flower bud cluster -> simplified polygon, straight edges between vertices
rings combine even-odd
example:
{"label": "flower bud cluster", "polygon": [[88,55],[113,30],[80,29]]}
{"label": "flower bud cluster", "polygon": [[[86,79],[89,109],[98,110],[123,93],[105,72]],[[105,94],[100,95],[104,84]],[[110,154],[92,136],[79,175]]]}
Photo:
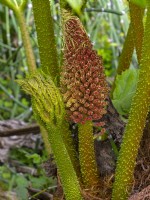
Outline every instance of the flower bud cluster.
{"label": "flower bud cluster", "polygon": [[50,126],[51,128],[52,129],[62,125],[65,113],[64,104],[62,97],[59,90],[55,85],[51,78],[45,74],[41,71],[37,72],[35,72],[27,78],[25,80],[21,80],[17,81],[22,87],[26,92],[32,96],[32,105],[34,113],[34,114],[38,122],[44,126]]}
{"label": "flower bud cluster", "polygon": [[107,83],[106,82],[101,58],[97,54],[95,50],[93,50],[93,46],[89,38],[79,20],[77,17],[70,17],[70,19],[66,20],[63,27],[64,35],[64,64],[61,79],[61,88],[68,115],[71,120],[76,123],[84,123],[88,120],[97,120],[101,118],[106,112],[105,107],[107,102],[105,101],[108,91]]}

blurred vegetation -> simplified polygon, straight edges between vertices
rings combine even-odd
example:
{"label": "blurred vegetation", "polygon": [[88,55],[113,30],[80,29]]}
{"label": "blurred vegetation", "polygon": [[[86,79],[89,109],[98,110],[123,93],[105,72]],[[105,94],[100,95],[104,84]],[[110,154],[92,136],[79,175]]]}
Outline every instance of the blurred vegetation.
{"label": "blurred vegetation", "polygon": [[15,167],[10,166],[10,164],[6,163],[4,165],[0,166],[0,189],[4,191],[13,191],[16,193],[19,200],[27,200],[28,198],[27,187],[31,187],[46,191],[50,189],[50,185],[51,186],[55,188],[56,183],[56,179],[51,178],[46,176],[44,169],[41,166],[47,159],[46,153],[43,153],[43,155],[40,155],[31,149],[24,148],[20,148],[20,149],[17,148],[12,150],[10,156],[11,160],[13,160],[17,162],[18,166],[21,166],[26,168],[32,170],[32,173],[19,173],[17,172]]}
{"label": "blurred vegetation", "polygon": [[[24,93],[20,88],[20,86],[14,81],[17,79],[22,79],[28,72],[24,49],[21,38],[21,34],[15,17],[12,11],[0,3],[0,120],[15,119],[23,120],[28,122],[33,120],[31,104],[29,96]],[[114,78],[118,64],[118,58],[121,53],[122,48],[129,25],[128,6],[126,2],[122,0],[88,0],[86,7],[82,12],[79,12],[78,5],[74,5],[70,4],[75,10],[79,16],[90,38],[93,43],[98,55],[102,56],[106,75],[110,78]],[[27,199],[27,192],[26,188],[31,182],[33,187],[40,189],[45,188],[51,184],[55,184],[53,180],[46,178],[43,171],[40,166],[47,157],[44,153],[40,155],[36,152],[25,149],[14,149],[11,153],[10,157],[19,161],[23,164],[36,168],[38,171],[38,177],[35,177],[28,174],[24,175],[19,174],[8,165],[6,164],[0,167],[0,186],[5,190],[10,190],[14,189],[18,194],[21,200]],[[37,46],[37,41],[33,17],[31,0],[29,0],[25,13],[26,21],[30,35],[31,42],[33,47],[37,66],[40,66],[39,54]],[[61,63],[62,34],[60,28],[60,14],[58,0],[51,0],[52,7],[52,11],[55,28],[55,33],[57,44],[57,49],[59,54],[60,65]],[[137,66],[136,56],[134,54],[131,66],[132,65]]]}
{"label": "blurred vegetation", "polygon": [[120,115],[127,117],[129,114],[130,109],[133,96],[134,96],[137,86],[137,84],[139,76],[139,70],[138,70],[134,68],[132,68],[125,70],[121,75],[117,75],[116,82],[116,86],[113,94],[113,98],[112,102],[114,106]]}

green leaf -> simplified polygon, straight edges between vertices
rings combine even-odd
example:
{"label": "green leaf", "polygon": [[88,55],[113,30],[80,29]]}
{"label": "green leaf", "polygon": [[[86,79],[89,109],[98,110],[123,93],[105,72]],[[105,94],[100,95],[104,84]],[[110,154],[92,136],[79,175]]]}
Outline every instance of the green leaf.
{"label": "green leaf", "polygon": [[11,177],[11,173],[9,172],[4,172],[2,176],[4,179],[10,179]]}
{"label": "green leaf", "polygon": [[28,199],[28,195],[26,187],[28,187],[29,183],[26,178],[22,175],[17,175],[16,177],[16,181],[17,187],[16,188],[16,192],[19,198],[19,200],[27,200]]}
{"label": "green leaf", "polygon": [[26,155],[28,159],[33,160],[31,161],[35,164],[40,164],[41,162],[41,158],[38,154],[34,153],[35,154],[29,155],[30,154]]}
{"label": "green leaf", "polygon": [[38,178],[36,177],[30,176],[29,179],[31,184],[33,188],[42,189],[47,188],[49,186],[53,185],[55,182],[53,179],[45,176],[39,176]]}
{"label": "green leaf", "polygon": [[81,9],[83,2],[82,4],[82,0],[66,0],[71,7],[79,14],[81,13]]}
{"label": "green leaf", "polygon": [[131,0],[131,2],[141,7],[145,8],[146,6],[146,0]]}
{"label": "green leaf", "polygon": [[131,105],[132,98],[135,93],[137,85],[139,73],[140,72],[136,69],[128,69],[120,75],[117,75],[116,82],[115,81],[116,87],[113,93],[113,98],[112,102],[114,106],[120,115],[128,115]]}

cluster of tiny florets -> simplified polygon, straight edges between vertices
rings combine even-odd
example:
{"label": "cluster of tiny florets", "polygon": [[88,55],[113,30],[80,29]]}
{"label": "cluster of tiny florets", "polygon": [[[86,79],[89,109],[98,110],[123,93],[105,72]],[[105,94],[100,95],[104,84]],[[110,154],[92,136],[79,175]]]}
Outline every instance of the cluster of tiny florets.
{"label": "cluster of tiny florets", "polygon": [[106,112],[105,108],[106,104],[105,100],[108,92],[108,88],[106,83],[105,76],[103,70],[102,62],[101,58],[97,55],[96,51],[92,49],[93,47],[87,35],[78,18],[72,17],[66,21],[63,28],[64,34],[64,61],[61,79],[61,89],[63,94],[63,98],[66,105],[66,109],[69,117],[73,122],[78,123],[84,123],[88,120],[97,120],[101,118]]}

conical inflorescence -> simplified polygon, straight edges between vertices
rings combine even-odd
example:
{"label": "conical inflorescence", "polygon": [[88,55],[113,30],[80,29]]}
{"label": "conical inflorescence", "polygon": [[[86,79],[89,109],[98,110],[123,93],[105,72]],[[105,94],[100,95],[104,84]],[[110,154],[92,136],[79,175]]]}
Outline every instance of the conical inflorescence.
{"label": "conical inflorescence", "polygon": [[100,119],[105,112],[106,98],[108,91],[107,83],[106,82],[102,63],[102,59],[98,56],[95,50],[93,50],[93,46],[81,23],[77,17],[73,16],[66,16],[66,18],[64,17],[63,25],[64,43],[64,61],[62,71],[61,86],[62,88],[63,98],[66,105],[66,109],[69,117],[72,122],[84,124],[87,120],[96,120]]}
{"label": "conical inflorescence", "polygon": [[[63,95],[63,99],[66,107],[67,115],[70,121],[78,123],[79,154],[79,158],[82,177],[82,181],[85,188],[90,188],[96,185],[99,185],[99,175],[97,170],[97,166],[95,156],[94,144],[93,135],[93,127],[92,120],[97,120],[101,118],[106,112],[105,107],[107,103],[105,101],[108,91],[107,83],[106,82],[102,64],[102,60],[101,60],[93,49],[93,46],[80,21],[77,17],[69,15],[69,13],[63,12],[63,27],[64,49],[64,60],[62,69],[61,80],[61,90]],[[100,122],[99,126],[101,126],[105,123]],[[104,128],[100,131],[103,132]]]}

